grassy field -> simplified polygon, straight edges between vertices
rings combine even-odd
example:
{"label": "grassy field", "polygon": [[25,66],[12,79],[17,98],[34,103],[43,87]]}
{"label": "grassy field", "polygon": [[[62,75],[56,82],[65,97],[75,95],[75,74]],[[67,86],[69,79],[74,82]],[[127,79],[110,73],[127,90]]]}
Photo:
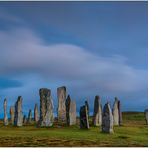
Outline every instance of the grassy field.
{"label": "grassy field", "polygon": [[140,146],[148,146],[148,125],[145,124],[144,117],[143,113],[123,113],[123,125],[119,127],[114,127],[114,134],[107,134],[101,133],[101,131],[99,127],[93,127],[91,126],[89,130],[80,129],[78,125],[77,126],[69,127],[63,127],[56,125],[50,128],[38,128],[37,129],[35,125],[28,125],[21,127],[12,127],[11,125],[7,126],[3,126],[3,124],[1,121],[0,125],[0,146],[28,146],[26,147],[33,146],[67,146],[100,146]]}

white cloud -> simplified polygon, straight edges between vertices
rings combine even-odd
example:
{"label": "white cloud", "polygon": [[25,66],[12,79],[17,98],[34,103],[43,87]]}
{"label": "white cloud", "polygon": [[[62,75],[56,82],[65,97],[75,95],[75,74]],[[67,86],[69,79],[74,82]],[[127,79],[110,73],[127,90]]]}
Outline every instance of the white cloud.
{"label": "white cloud", "polygon": [[28,29],[21,28],[9,31],[0,31],[0,68],[0,73],[5,75],[10,74],[21,74],[34,72],[40,74],[44,78],[51,78],[57,81],[64,80],[69,82],[73,82],[79,89],[79,85],[81,82],[81,87],[91,90],[98,88],[104,91],[111,92],[119,92],[123,93],[130,92],[135,92],[143,90],[148,89],[148,80],[145,79],[148,74],[148,70],[144,70],[136,69],[126,64],[127,59],[121,56],[115,55],[108,57],[100,57],[102,56],[92,54],[91,52],[84,49],[75,45],[63,44],[48,45],[44,44],[43,40],[36,36],[32,31]]}

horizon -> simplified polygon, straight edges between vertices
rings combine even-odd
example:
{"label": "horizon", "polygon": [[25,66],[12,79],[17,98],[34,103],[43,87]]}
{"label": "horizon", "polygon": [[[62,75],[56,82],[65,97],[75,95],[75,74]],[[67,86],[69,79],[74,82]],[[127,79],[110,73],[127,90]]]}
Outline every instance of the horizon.
{"label": "horizon", "polygon": [[57,94],[56,89],[61,86],[66,86],[67,92],[71,97],[71,99],[76,101],[77,109],[78,113],[81,106],[84,104],[85,100],[88,100],[90,107],[90,111],[93,112],[94,99],[96,95],[99,95],[103,106],[109,100],[112,106],[114,102],[114,98],[117,96],[121,102],[121,107],[122,111],[143,111],[148,107],[147,94],[148,86],[148,60],[147,56],[148,52],[148,44],[147,40],[148,36],[148,17],[148,1],[139,2],[109,2],[105,1],[91,2],[59,2],[55,1],[35,2],[15,2],[0,2],[0,90],[0,119],[3,115],[3,104],[4,98],[7,98],[7,109],[15,103],[19,94],[23,99],[23,112],[27,115],[29,109],[34,109],[35,102],[39,104],[39,90],[41,87],[51,89],[54,106],[54,113],[56,112],[57,104]]}

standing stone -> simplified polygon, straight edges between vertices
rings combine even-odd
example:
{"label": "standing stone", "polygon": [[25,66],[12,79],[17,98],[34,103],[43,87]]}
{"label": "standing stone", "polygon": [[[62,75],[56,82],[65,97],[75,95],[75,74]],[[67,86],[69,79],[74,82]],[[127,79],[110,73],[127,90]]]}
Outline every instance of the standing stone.
{"label": "standing stone", "polygon": [[148,110],[147,108],[144,112],[144,113],[146,124],[148,124]]}
{"label": "standing stone", "polygon": [[121,105],[120,100],[118,100],[118,104],[119,116],[119,125],[122,125],[122,118]]}
{"label": "standing stone", "polygon": [[4,105],[3,103],[4,109],[4,125],[8,125],[8,121],[7,112],[7,99],[5,97],[4,101]]}
{"label": "standing stone", "polygon": [[52,126],[54,121],[53,110],[53,103],[51,95],[51,90],[46,88],[43,88],[39,90],[40,98],[40,116],[39,125],[42,127],[46,126],[47,127]]}
{"label": "standing stone", "polygon": [[99,96],[96,96],[94,102],[94,107],[93,120],[93,124],[94,126],[98,126],[102,125],[102,108],[100,98]]}
{"label": "standing stone", "polygon": [[34,111],[34,121],[37,122],[39,121],[39,115],[38,110],[38,106],[39,105],[35,104]]}
{"label": "standing stone", "polygon": [[71,99],[69,95],[67,96],[69,97],[67,97],[65,105],[66,105],[66,113],[67,125],[71,124],[70,123],[70,118],[69,114],[70,108]]}
{"label": "standing stone", "polygon": [[66,105],[65,107],[66,99],[66,87],[64,86],[57,88],[58,103],[58,122],[61,123],[66,123],[67,119],[66,121]]}
{"label": "standing stone", "polygon": [[116,97],[115,100],[113,107],[113,117],[114,125],[119,125],[119,116],[118,103],[118,99]]}
{"label": "standing stone", "polygon": [[22,108],[22,98],[23,97],[19,96],[15,104],[15,111],[14,124],[16,126],[22,126],[23,121]]}
{"label": "standing stone", "polygon": [[115,99],[115,100],[113,108],[113,113],[114,125],[121,125],[122,121],[122,117],[121,108],[120,102],[116,96]]}
{"label": "standing stone", "polygon": [[76,103],[73,101],[71,101],[69,94],[66,100],[66,113],[67,121],[67,125],[75,125],[76,123]]}
{"label": "standing stone", "polygon": [[89,124],[88,117],[88,113],[87,106],[85,105],[83,106],[81,106],[80,109],[80,128],[84,128],[89,129]]}
{"label": "standing stone", "polygon": [[69,117],[70,117],[69,120],[69,125],[75,125],[76,123],[76,103],[73,101],[72,100],[70,104]]}
{"label": "standing stone", "polygon": [[85,101],[85,105],[87,106],[88,118],[89,116],[89,106],[88,101]]}
{"label": "standing stone", "polygon": [[15,112],[15,108],[16,107],[12,106],[10,108],[10,116],[11,124],[14,125],[14,118]]}
{"label": "standing stone", "polygon": [[30,108],[28,115],[27,123],[31,123],[32,121],[32,110]]}
{"label": "standing stone", "polygon": [[27,123],[27,119],[25,114],[23,117],[23,124],[26,124]]}
{"label": "standing stone", "polygon": [[109,133],[113,133],[113,117],[111,109],[109,103],[106,103],[103,109],[102,125],[102,132]]}

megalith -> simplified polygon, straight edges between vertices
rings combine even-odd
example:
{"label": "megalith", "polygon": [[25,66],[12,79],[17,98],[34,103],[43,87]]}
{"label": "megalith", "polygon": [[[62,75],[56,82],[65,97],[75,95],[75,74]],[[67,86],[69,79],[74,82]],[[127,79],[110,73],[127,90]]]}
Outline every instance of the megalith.
{"label": "megalith", "polygon": [[87,100],[85,101],[85,106],[87,107],[87,111],[88,113],[87,112],[89,118],[89,105]]}
{"label": "megalith", "polygon": [[89,124],[88,117],[88,113],[87,106],[85,105],[83,106],[81,106],[80,109],[80,128],[84,128],[89,129]]}
{"label": "megalith", "polygon": [[72,100],[70,103],[69,117],[69,125],[75,125],[76,123],[76,105],[75,101]]}
{"label": "megalith", "polygon": [[67,99],[66,100],[66,111],[67,125],[75,125],[76,123],[76,103],[75,102],[71,100],[70,96],[68,95]]}
{"label": "megalith", "polygon": [[39,105],[35,104],[34,111],[34,121],[37,122],[39,121],[39,115],[38,110],[38,106]]}
{"label": "megalith", "polygon": [[32,110],[30,108],[29,111],[28,116],[27,123],[31,123],[32,121]]}
{"label": "megalith", "polygon": [[15,111],[14,124],[16,126],[22,126],[23,122],[22,108],[22,100],[23,100],[21,96],[19,96],[15,104]]}
{"label": "megalith", "polygon": [[120,102],[117,97],[115,97],[115,101],[113,107],[113,117],[114,125],[121,125],[122,121],[122,117],[121,108]]}
{"label": "megalith", "polygon": [[102,123],[102,132],[109,133],[113,133],[113,117],[111,109],[109,103],[106,103],[104,106],[103,110]]}
{"label": "megalith", "polygon": [[39,90],[40,98],[40,115],[39,126],[43,127],[46,126],[44,127],[49,127],[53,125],[54,120],[53,111],[53,103],[51,95],[51,90],[46,88],[42,88]]}
{"label": "megalith", "polygon": [[145,109],[144,113],[146,124],[148,124],[148,109]]}
{"label": "megalith", "polygon": [[71,99],[69,94],[68,96],[65,103],[66,107],[66,113],[67,125],[69,125],[70,121],[69,110],[70,112],[70,107]]}
{"label": "megalith", "polygon": [[8,121],[7,112],[7,99],[5,97],[3,106],[4,108],[4,125],[8,125]]}
{"label": "megalith", "polygon": [[26,124],[27,123],[27,119],[25,114],[23,117],[23,124]]}
{"label": "megalith", "polygon": [[10,108],[10,120],[12,125],[14,125],[14,120],[15,112],[15,108],[16,107],[12,106]]}
{"label": "megalith", "polygon": [[58,103],[58,122],[61,123],[66,123],[67,122],[66,117],[66,104],[65,106],[66,100],[66,87],[64,86],[57,88]]}
{"label": "megalith", "polygon": [[94,104],[94,108],[93,119],[93,124],[94,126],[98,126],[102,125],[102,108],[101,101],[99,96],[95,96]]}

